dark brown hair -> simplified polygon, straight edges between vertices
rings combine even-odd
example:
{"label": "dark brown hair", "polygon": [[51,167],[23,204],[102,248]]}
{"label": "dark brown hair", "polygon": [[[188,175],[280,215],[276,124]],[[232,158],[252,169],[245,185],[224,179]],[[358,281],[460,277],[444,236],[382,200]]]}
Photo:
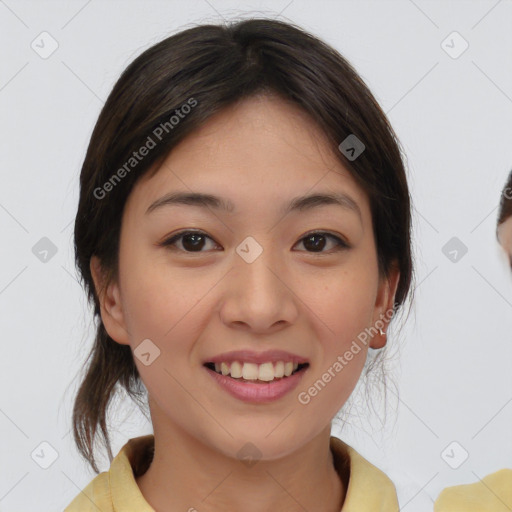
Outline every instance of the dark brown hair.
{"label": "dark brown hair", "polygon": [[498,226],[507,220],[512,214],[512,170],[509,174],[507,181],[501,195],[501,197],[497,225]]}
{"label": "dark brown hair", "polygon": [[[90,270],[90,261],[93,254],[99,258],[106,278],[105,285],[118,277],[118,253],[121,222],[124,205],[136,181],[148,172],[153,173],[177,143],[204,123],[211,116],[227,106],[256,94],[273,93],[303,109],[324,133],[337,156],[366,193],[370,202],[380,275],[385,277],[395,264],[401,273],[395,298],[398,307],[403,304],[410,290],[412,276],[410,199],[400,145],[384,113],[363,81],[350,64],[334,49],[292,24],[268,19],[251,19],[220,25],[201,25],[180,32],[147,49],[130,64],[117,81],[100,114],[92,134],[80,175],[80,192],[74,235],[77,268],[98,322],[95,338],[75,400],[73,412],[73,435],[79,451],[98,473],[93,450],[96,437],[100,433],[111,461],[112,455],[106,421],[109,404],[121,386],[133,400],[143,403],[144,389],[133,359],[130,346],[119,344],[109,337],[101,321],[100,307]],[[128,172],[118,172],[156,129],[166,123],[168,128],[156,146]],[[337,148],[352,133],[363,143],[366,149],[355,160],[349,159]],[[171,129],[170,117],[193,99],[197,105]],[[123,179],[111,181],[115,173]],[[105,187],[107,181],[115,185]]]}

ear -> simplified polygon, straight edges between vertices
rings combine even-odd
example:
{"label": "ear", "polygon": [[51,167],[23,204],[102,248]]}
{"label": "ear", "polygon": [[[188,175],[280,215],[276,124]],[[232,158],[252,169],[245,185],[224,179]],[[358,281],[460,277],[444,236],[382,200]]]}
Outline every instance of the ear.
{"label": "ear", "polygon": [[[392,265],[388,276],[380,279],[374,311],[372,327],[377,328],[377,333],[371,338],[370,347],[376,349],[383,348],[386,344],[386,332],[390,321],[392,317],[391,315],[394,310],[394,301],[400,275],[400,273],[397,265]],[[385,334],[380,335],[379,326]]]}
{"label": "ear", "polygon": [[129,338],[125,323],[118,284],[114,282],[107,284],[101,264],[97,256],[93,255],[90,261],[90,268],[96,290],[100,303],[100,311],[103,324],[110,337],[115,341],[121,344],[129,345]]}

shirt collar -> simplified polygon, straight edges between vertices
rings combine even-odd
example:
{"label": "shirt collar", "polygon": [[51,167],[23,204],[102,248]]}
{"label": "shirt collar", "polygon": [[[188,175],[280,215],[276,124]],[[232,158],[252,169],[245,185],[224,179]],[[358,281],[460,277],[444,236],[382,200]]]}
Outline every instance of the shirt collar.
{"label": "shirt collar", "polygon": [[338,438],[330,436],[330,445],[335,463],[348,457],[350,461],[350,479],[343,506],[340,512],[399,512],[398,500],[395,487],[387,475],[363,457],[354,449]]}
{"label": "shirt collar", "polygon": [[[350,478],[344,504],[340,512],[399,512],[399,507],[395,487],[391,481],[384,473],[369,462],[351,447],[336,437],[330,436],[330,446],[335,466],[339,472],[348,459],[350,463]],[[155,512],[153,508],[147,503],[136,482],[136,478],[145,472],[152,459],[154,451],[154,436],[151,434],[131,439],[126,443],[112,462],[108,473],[114,510],[144,512]]]}
{"label": "shirt collar", "polygon": [[115,511],[138,512],[155,512],[153,508],[147,503],[138,486],[135,479],[138,475],[138,470],[144,465],[148,466],[153,457],[154,443],[154,435],[151,434],[130,439],[122,448],[116,457],[112,461],[109,471],[109,478],[113,508]]}

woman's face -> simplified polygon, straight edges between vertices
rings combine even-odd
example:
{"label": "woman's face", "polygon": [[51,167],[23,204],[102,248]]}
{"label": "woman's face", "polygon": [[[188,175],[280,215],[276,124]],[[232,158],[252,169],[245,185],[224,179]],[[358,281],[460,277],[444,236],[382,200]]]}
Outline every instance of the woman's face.
{"label": "woman's face", "polygon": [[[244,443],[252,442],[268,460],[290,453],[326,429],[353,390],[362,371],[368,347],[363,334],[391,309],[399,273],[380,281],[368,198],[330,151],[320,131],[303,112],[275,97],[254,97],[220,112],[176,147],[153,178],[142,177],[130,195],[123,214],[119,258],[119,282],[111,284],[102,308],[103,322],[113,340],[131,346],[140,375],[149,393],[154,429],[174,428],[233,458]],[[254,369],[265,379],[270,368],[280,371],[278,361],[289,362],[298,357],[310,364],[296,375],[273,381],[243,383],[228,376],[221,377],[204,364],[229,351],[246,351],[257,355],[270,350],[286,351],[291,355],[265,355],[273,367],[246,365],[245,374],[249,380]],[[231,205],[227,210],[212,203],[162,202],[162,198],[175,193],[207,194]],[[338,195],[340,203],[316,199],[295,207],[293,201],[308,195]],[[243,395],[254,389],[259,401],[232,395],[219,381],[234,383]],[[294,388],[278,398],[275,389],[293,378]],[[165,246],[165,242],[183,231],[200,231],[201,236],[186,235]],[[382,336],[366,337],[368,344],[379,349],[385,342]],[[274,390],[273,398],[260,398],[263,387]]]}

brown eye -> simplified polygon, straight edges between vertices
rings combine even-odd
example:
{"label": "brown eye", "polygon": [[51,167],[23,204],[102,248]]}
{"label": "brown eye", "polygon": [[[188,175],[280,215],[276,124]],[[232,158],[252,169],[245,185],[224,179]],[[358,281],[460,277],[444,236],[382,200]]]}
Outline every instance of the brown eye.
{"label": "brown eye", "polygon": [[[349,245],[340,238],[332,234],[323,232],[315,232],[309,234],[301,239],[301,241],[308,252],[318,253],[327,252],[331,252],[328,250],[324,252],[324,248],[329,244],[328,240],[331,240],[331,243],[334,242],[334,250],[348,249]],[[332,244],[331,249],[332,251]]]}
{"label": "brown eye", "polygon": [[173,250],[179,250],[185,252],[203,252],[207,240],[211,240],[213,243],[213,239],[204,233],[199,231],[184,231],[175,235],[161,244],[163,246],[169,247]]}
{"label": "brown eye", "polygon": [[[218,246],[211,237],[200,231],[182,231],[160,244],[174,250],[189,253],[197,253],[206,252]],[[304,237],[299,241],[304,245],[306,252],[313,253],[328,253],[351,248],[348,244],[339,237],[329,233],[323,232],[313,232]],[[207,247],[209,241],[213,242],[213,246]]]}

